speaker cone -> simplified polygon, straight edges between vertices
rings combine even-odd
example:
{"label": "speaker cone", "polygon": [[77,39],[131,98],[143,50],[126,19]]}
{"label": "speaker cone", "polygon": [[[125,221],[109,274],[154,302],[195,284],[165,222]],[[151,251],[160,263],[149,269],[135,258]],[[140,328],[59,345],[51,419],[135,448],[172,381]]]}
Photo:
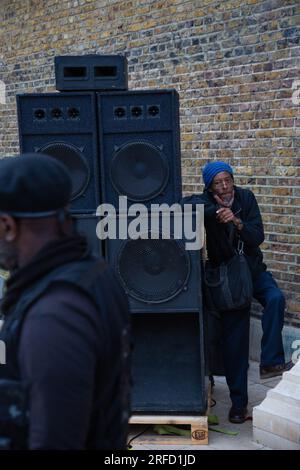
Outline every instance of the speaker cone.
{"label": "speaker cone", "polygon": [[169,178],[169,169],[166,158],[161,150],[157,147],[147,142],[140,142],[127,143],[116,151],[112,159],[111,168],[111,181],[116,191],[121,195],[127,196],[129,200],[138,201],[147,201],[157,196],[164,190]]}
{"label": "speaker cone", "polygon": [[185,286],[189,277],[190,269],[190,261],[188,253],[185,250],[182,242],[173,240],[159,240],[151,239],[147,240],[140,239],[126,241],[120,251],[118,263],[118,270],[120,278],[127,293],[133,297],[141,301],[155,303],[167,301],[179,294]]}
{"label": "speaker cone", "polygon": [[39,152],[46,154],[58,159],[62,163],[66,166],[70,174],[72,181],[72,192],[71,199],[73,200],[80,196],[85,191],[90,179],[90,172],[89,167],[82,153],[78,148],[73,145],[68,143],[58,142],[54,142],[46,145],[39,149]]}

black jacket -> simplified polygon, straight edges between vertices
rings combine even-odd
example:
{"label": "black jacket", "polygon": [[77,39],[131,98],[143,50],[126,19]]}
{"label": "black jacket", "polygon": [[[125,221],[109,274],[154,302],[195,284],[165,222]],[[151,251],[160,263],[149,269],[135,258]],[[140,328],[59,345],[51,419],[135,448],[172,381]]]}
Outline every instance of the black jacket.
{"label": "black jacket", "polygon": [[[212,263],[218,264],[229,259],[234,254],[234,250],[237,246],[239,236],[244,243],[244,252],[246,256],[254,279],[267,268],[263,262],[263,256],[259,246],[264,240],[264,231],[260,211],[255,196],[250,190],[234,186],[235,194],[234,202],[231,208],[234,214],[243,221],[243,228],[239,233],[235,228],[233,223],[223,224],[219,223],[216,218],[216,212],[219,207],[212,195],[209,191],[205,191],[200,195],[194,195],[183,198],[182,204],[204,204],[204,210],[206,237],[206,244],[208,257]],[[233,243],[230,242],[230,232],[233,231]]]}
{"label": "black jacket", "polygon": [[54,269],[29,286],[6,316],[0,337],[6,344],[7,364],[0,367],[0,438],[10,437],[9,448],[21,448],[14,442],[17,425],[15,416],[9,414],[11,409],[17,409],[13,402],[9,405],[10,396],[19,390],[12,381],[11,392],[6,385],[11,380],[23,387],[29,403],[29,427],[25,447],[32,449],[125,449],[129,414],[130,368],[129,312],[127,298],[115,279],[111,269],[101,260],[86,255],[84,259],[65,264]]}

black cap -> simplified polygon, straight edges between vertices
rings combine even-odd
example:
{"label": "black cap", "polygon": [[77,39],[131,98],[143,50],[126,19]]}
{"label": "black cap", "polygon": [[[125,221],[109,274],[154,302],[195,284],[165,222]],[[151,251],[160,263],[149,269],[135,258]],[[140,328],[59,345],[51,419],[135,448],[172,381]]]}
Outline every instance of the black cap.
{"label": "black cap", "polygon": [[29,153],[18,156],[8,157],[0,159],[0,212],[8,214],[14,217],[27,218],[36,218],[47,217],[59,214],[61,209],[69,203],[72,189],[72,182],[67,169],[64,165],[54,158],[43,154],[35,153]]}

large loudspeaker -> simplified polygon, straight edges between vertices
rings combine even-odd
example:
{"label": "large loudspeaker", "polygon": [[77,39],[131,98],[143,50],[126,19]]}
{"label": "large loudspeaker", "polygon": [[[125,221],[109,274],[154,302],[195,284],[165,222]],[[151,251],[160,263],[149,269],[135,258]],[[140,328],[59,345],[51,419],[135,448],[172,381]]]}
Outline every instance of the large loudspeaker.
{"label": "large loudspeaker", "polygon": [[[174,227],[185,220],[183,214],[176,218],[170,213],[170,238],[166,238],[162,215],[160,215],[157,228],[151,225],[151,217],[147,215],[139,217],[140,223],[144,225],[143,220],[147,222],[147,230],[141,230],[143,238],[133,239],[110,239],[106,241],[106,259],[115,271],[128,296],[132,313],[174,313],[195,312],[202,308],[201,283],[201,250],[186,250],[187,239],[183,236],[179,239]],[[118,228],[127,221],[128,227],[137,219],[128,216],[124,222],[124,216],[120,214],[117,218]],[[194,233],[196,228],[196,213],[192,217],[192,226]],[[203,244],[203,234],[199,233],[199,245]]]}
{"label": "large loudspeaker", "polygon": [[50,155],[56,158],[66,165],[71,175],[73,186],[71,209],[73,213],[95,213],[100,202],[99,191],[100,174],[98,160],[95,94],[85,92],[81,93],[60,93],[22,94],[17,96],[18,119],[19,125],[20,148],[21,152],[38,152]]}
{"label": "large loudspeaker", "polygon": [[176,90],[145,90],[139,91],[117,92],[98,94],[99,128],[99,137],[101,149],[102,181],[102,201],[118,207],[118,199],[120,195],[128,196],[128,203],[138,202],[148,205],[155,203],[165,203],[172,204],[181,199],[180,135],[179,126],[179,99]]}
{"label": "large loudspeaker", "polygon": [[[163,238],[164,230],[161,216],[156,227],[152,228],[150,215],[139,216],[141,235],[147,234],[148,238],[106,240],[106,258],[113,268],[128,296],[132,317],[134,346],[133,355],[133,384],[132,409],[134,413],[153,414],[188,413],[203,414],[207,406],[207,374],[205,368],[204,323],[202,306],[201,283],[201,250],[203,235],[199,236],[199,249],[187,251],[187,240],[185,236],[179,237],[175,229],[177,225],[174,215],[170,214],[170,239]],[[127,223],[129,228],[135,218],[118,214],[116,231],[120,236],[120,225]],[[196,216],[194,212],[192,230],[196,229]],[[145,231],[141,229],[144,225],[144,219],[148,222]],[[185,218],[180,216],[181,222]]]}

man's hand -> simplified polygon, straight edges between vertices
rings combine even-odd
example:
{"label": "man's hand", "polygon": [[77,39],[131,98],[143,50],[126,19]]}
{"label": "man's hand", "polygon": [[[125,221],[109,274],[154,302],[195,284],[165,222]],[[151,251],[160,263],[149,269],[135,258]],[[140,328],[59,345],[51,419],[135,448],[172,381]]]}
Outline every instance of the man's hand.
{"label": "man's hand", "polygon": [[236,218],[235,217],[231,209],[229,208],[221,208],[216,211],[217,217],[218,222],[223,223],[227,223],[232,221]]}
{"label": "man's hand", "polygon": [[241,231],[243,227],[243,223],[240,219],[235,216],[230,208],[221,208],[216,211],[216,216],[219,223],[224,223],[233,222],[233,223],[237,229],[237,230]]}

